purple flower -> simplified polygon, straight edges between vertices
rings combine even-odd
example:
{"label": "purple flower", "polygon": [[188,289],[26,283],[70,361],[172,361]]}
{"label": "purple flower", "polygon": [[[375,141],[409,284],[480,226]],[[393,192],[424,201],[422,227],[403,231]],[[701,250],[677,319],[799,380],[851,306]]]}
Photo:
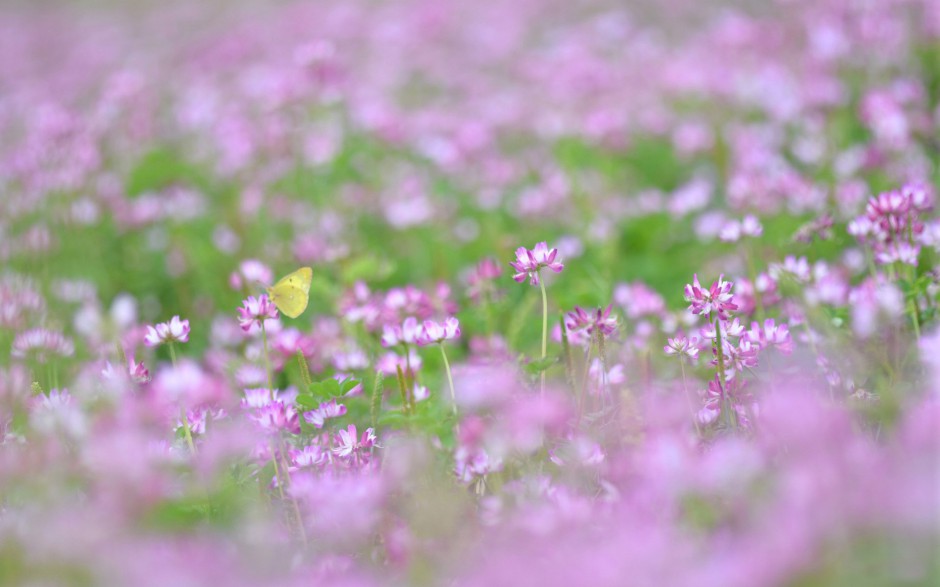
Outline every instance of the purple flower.
{"label": "purple flower", "polygon": [[17,334],[12,345],[11,355],[16,358],[25,358],[30,355],[40,362],[45,362],[48,353],[62,357],[70,357],[74,352],[74,345],[71,340],[59,332],[41,328],[34,328]]}
{"label": "purple flower", "polygon": [[705,399],[703,407],[696,416],[700,424],[707,425],[717,421],[722,409],[723,400],[727,398],[731,407],[734,411],[739,425],[746,429],[750,427],[749,414],[757,414],[757,406],[751,394],[745,391],[744,384],[736,380],[727,381],[724,386],[720,385],[717,374],[709,383],[704,393]]}
{"label": "purple flower", "polygon": [[264,405],[255,412],[251,416],[264,430],[272,432],[284,430],[298,435],[301,431],[297,412],[295,407],[279,400],[275,400]]}
{"label": "purple flower", "polygon": [[292,449],[288,451],[288,455],[293,466],[291,469],[313,467],[319,466],[325,464],[329,459],[329,453],[321,446],[314,444],[306,446],[302,450]]}
{"label": "purple flower", "polygon": [[564,266],[561,262],[556,261],[557,249],[548,249],[546,242],[540,242],[531,250],[521,247],[516,250],[516,261],[508,263],[516,272],[512,278],[520,284],[528,278],[531,285],[540,285],[540,270],[547,267],[556,273],[562,272]]}
{"label": "purple flower", "polygon": [[147,332],[144,338],[145,344],[150,347],[158,346],[161,344],[175,342],[188,342],[190,331],[190,325],[189,320],[181,320],[179,316],[173,316],[172,320],[162,323],[158,323],[155,327],[147,325]]}
{"label": "purple flower", "polygon": [[698,337],[687,338],[683,335],[679,335],[675,337],[667,340],[667,344],[664,348],[665,355],[685,355],[694,360],[698,357],[699,349],[697,345],[698,341]]}
{"label": "purple flower", "polygon": [[265,286],[270,285],[273,280],[273,273],[271,269],[259,260],[252,259],[248,259],[241,262],[238,270],[230,274],[229,281],[230,288],[237,290],[255,283]]}
{"label": "purple flower", "polygon": [[128,374],[132,380],[138,383],[145,383],[150,381],[151,379],[149,371],[145,366],[143,362],[136,362],[133,355],[129,355],[127,359],[128,365]]}
{"label": "purple flower", "polygon": [[245,396],[241,401],[241,407],[248,409],[252,409],[261,408],[269,404],[273,401],[273,394],[271,390],[266,388],[251,388],[243,390]]}
{"label": "purple flower", "polygon": [[354,455],[361,456],[360,453],[367,450],[376,445],[376,437],[372,428],[368,428],[362,435],[361,438],[357,438],[357,429],[355,425],[351,424],[344,430],[340,430],[334,440],[335,446],[332,451],[339,457],[348,457]]}
{"label": "purple flower", "polygon": [[416,340],[418,345],[424,346],[449,340],[459,337],[461,333],[458,320],[454,317],[449,317],[441,324],[432,320],[425,320],[418,333]]}
{"label": "purple flower", "polygon": [[723,320],[728,320],[729,312],[739,308],[734,302],[734,297],[732,293],[733,283],[723,280],[723,275],[720,275],[717,282],[713,283],[709,289],[704,289],[695,275],[692,283],[685,286],[685,300],[690,302],[689,310],[694,314],[701,314],[710,317],[714,313]]}
{"label": "purple flower", "polygon": [[412,373],[419,371],[422,365],[421,358],[414,349],[409,349],[407,357],[401,356],[393,352],[386,353],[377,360],[375,366],[376,370],[381,372],[385,375],[396,375],[398,367],[405,373],[410,369]]}
{"label": "purple flower", "polygon": [[257,298],[250,296],[243,301],[243,307],[238,308],[238,318],[240,326],[245,332],[249,332],[253,326],[261,327],[263,320],[274,319],[278,318],[278,312],[276,307],[269,299],[267,295],[263,294]]}
{"label": "purple flower", "polygon": [[470,273],[467,279],[468,287],[468,296],[471,300],[478,301],[486,296],[493,297],[496,292],[492,282],[502,275],[503,270],[493,258],[485,258],[478,263]]}
{"label": "purple flower", "polygon": [[303,413],[304,420],[319,429],[323,427],[326,419],[338,417],[345,415],[347,411],[346,405],[338,404],[335,399],[322,403],[314,410]]}
{"label": "purple flower", "polygon": [[583,330],[589,335],[593,335],[597,331],[604,335],[609,337],[615,333],[618,327],[618,321],[616,317],[611,317],[612,304],[603,309],[599,308],[589,312],[580,307],[576,306],[574,310],[566,315],[566,326],[569,331],[573,332]]}
{"label": "purple flower", "polygon": [[414,344],[416,343],[419,330],[419,326],[416,318],[412,317],[408,317],[402,322],[401,326],[393,325],[387,325],[383,327],[382,345],[386,347],[392,347],[401,344]]}
{"label": "purple flower", "polygon": [[762,327],[756,322],[752,322],[751,329],[744,334],[745,338],[752,343],[757,344],[761,350],[773,346],[777,348],[782,352],[786,354],[791,353],[793,348],[791,336],[787,325],[783,324],[777,325],[773,319],[766,319]]}

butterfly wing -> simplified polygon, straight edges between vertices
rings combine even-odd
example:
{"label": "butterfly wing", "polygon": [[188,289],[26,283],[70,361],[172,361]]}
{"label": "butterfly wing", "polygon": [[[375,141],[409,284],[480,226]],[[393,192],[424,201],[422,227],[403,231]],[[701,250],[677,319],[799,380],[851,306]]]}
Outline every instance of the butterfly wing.
{"label": "butterfly wing", "polygon": [[296,318],[303,313],[308,304],[308,294],[301,289],[288,284],[272,287],[270,293],[270,298],[281,312],[291,318]]}
{"label": "butterfly wing", "polygon": [[292,318],[298,317],[307,308],[312,278],[312,268],[305,267],[295,271],[279,280],[275,285],[268,289],[268,293],[271,300],[282,313]]}

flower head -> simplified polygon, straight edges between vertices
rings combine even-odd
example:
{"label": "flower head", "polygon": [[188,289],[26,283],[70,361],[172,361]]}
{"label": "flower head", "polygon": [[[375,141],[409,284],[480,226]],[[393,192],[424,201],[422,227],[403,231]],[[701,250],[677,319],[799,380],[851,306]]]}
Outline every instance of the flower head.
{"label": "flower head", "polygon": [[383,328],[382,345],[386,347],[392,347],[401,344],[415,344],[420,328],[416,318],[412,317],[408,317],[402,322],[401,326],[395,325],[385,325]]}
{"label": "flower head", "polygon": [[274,319],[278,318],[278,312],[276,307],[270,300],[267,295],[263,294],[257,298],[250,296],[243,301],[243,307],[238,308],[238,318],[240,326],[245,332],[249,332],[253,326],[261,327],[263,320]]}
{"label": "flower head", "polygon": [[146,345],[152,347],[159,346],[160,344],[176,342],[188,342],[190,331],[190,325],[189,320],[181,320],[179,316],[174,316],[170,321],[156,324],[156,326],[147,326],[147,332],[144,339]]}
{"label": "flower head", "polygon": [[791,353],[793,348],[792,341],[788,326],[784,324],[777,325],[773,319],[766,319],[762,326],[756,322],[752,322],[751,329],[744,334],[745,338],[752,343],[758,345],[761,350],[772,346],[787,354]]}
{"label": "flower head", "polygon": [[338,417],[345,415],[347,411],[346,406],[342,404],[338,404],[335,399],[320,404],[317,409],[303,413],[305,421],[317,428],[323,428],[326,419]]}
{"label": "flower head", "polygon": [[618,325],[617,316],[611,317],[612,304],[603,309],[599,308],[592,311],[587,311],[580,307],[576,306],[574,311],[568,313],[566,319],[566,326],[569,331],[576,331],[583,330],[589,335],[599,332],[603,335],[608,337],[612,335],[617,331]]}
{"label": "flower head", "polygon": [[334,440],[335,447],[333,449],[334,454],[344,458],[352,456],[362,457],[364,452],[376,445],[376,437],[373,429],[369,428],[364,431],[361,438],[357,437],[357,429],[355,425],[351,424],[344,430],[340,430]]}
{"label": "flower head", "polygon": [[458,320],[454,317],[448,317],[442,324],[432,320],[426,320],[422,325],[417,335],[416,341],[418,345],[424,346],[449,340],[459,337],[461,333]]}
{"label": "flower head", "polygon": [[723,279],[723,275],[719,276],[718,280],[708,289],[703,288],[695,274],[692,284],[685,285],[685,299],[690,303],[689,310],[694,314],[701,314],[710,317],[714,313],[723,320],[728,320],[730,311],[737,310],[738,306],[734,302],[734,297],[732,293],[733,283]]}
{"label": "flower head", "polygon": [[41,328],[34,328],[17,334],[12,345],[11,356],[18,358],[25,358],[30,355],[40,362],[45,362],[48,355],[56,355],[62,357],[70,357],[74,352],[74,345],[72,341],[59,332]]}
{"label": "flower head", "polygon": [[694,360],[698,357],[699,351],[697,337],[688,338],[683,335],[679,335],[671,339],[668,339],[664,351],[666,355],[676,355],[680,356],[684,355]]}
{"label": "flower head", "polygon": [[487,297],[493,297],[496,292],[493,284],[494,280],[502,275],[503,270],[493,258],[483,258],[473,269],[467,278],[468,288],[468,296],[471,300],[478,301]]}
{"label": "flower head", "polygon": [[516,261],[508,263],[516,272],[512,278],[520,284],[528,278],[531,285],[540,285],[540,270],[547,267],[556,273],[562,272],[564,265],[556,259],[558,252],[556,248],[548,249],[546,242],[539,242],[531,251],[522,246],[516,250]]}

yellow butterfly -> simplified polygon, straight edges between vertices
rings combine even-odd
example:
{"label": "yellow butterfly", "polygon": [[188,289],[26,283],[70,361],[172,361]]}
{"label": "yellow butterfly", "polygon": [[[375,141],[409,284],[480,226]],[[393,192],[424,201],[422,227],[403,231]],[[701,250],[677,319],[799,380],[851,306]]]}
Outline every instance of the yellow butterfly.
{"label": "yellow butterfly", "polygon": [[296,318],[305,311],[308,304],[309,294],[312,278],[312,269],[308,267],[303,267],[282,278],[274,285],[267,289],[268,296],[280,312],[292,318]]}

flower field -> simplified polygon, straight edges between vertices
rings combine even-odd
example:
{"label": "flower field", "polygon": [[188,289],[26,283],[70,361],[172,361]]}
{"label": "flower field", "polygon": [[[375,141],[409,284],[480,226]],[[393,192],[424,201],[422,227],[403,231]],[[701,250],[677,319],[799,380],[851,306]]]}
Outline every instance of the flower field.
{"label": "flower field", "polygon": [[940,583],[940,236],[940,3],[935,0],[634,0],[494,0],[89,2],[9,2],[0,11],[0,267],[0,586],[638,586],[715,587],[934,586]]}

